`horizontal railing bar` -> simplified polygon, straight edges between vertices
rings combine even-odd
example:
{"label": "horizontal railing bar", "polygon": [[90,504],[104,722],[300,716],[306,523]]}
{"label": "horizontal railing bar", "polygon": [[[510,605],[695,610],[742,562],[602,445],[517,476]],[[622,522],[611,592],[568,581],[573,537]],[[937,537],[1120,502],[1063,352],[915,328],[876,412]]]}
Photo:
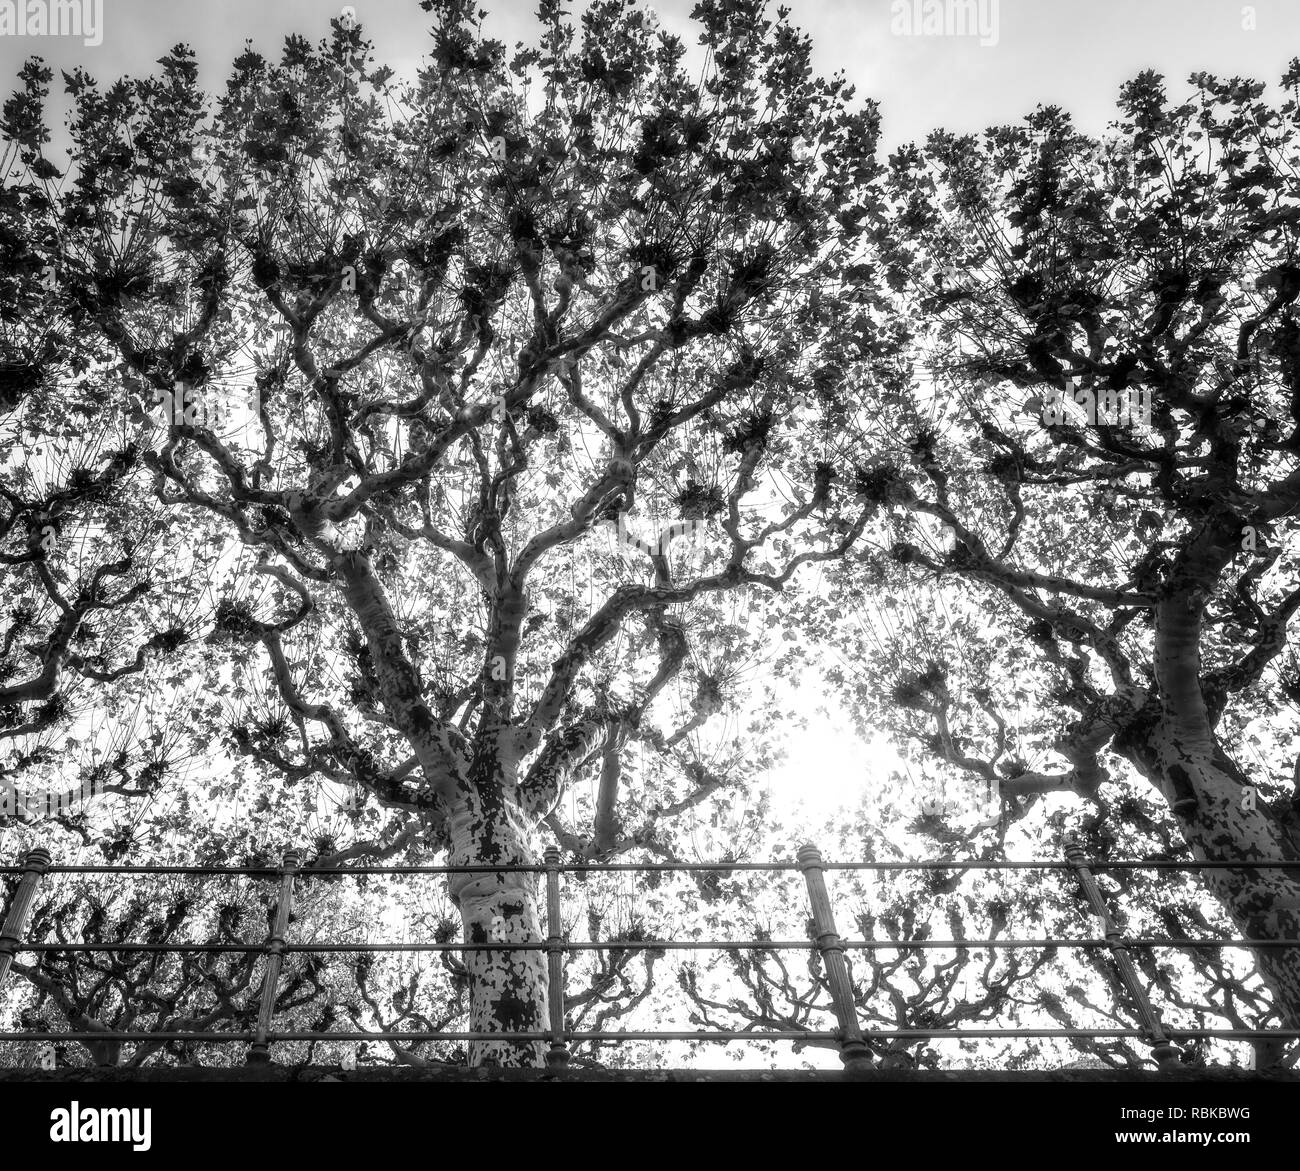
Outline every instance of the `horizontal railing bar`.
{"label": "horizontal railing bar", "polygon": [[[1018,870],[1023,869],[1070,870],[1068,862],[1045,860],[1014,861],[956,860],[913,862],[825,862],[820,865],[825,870],[865,871],[988,870]],[[610,864],[559,864],[559,870],[566,873],[619,872],[799,871],[798,862],[762,863],[712,862],[708,863]],[[545,873],[547,867],[540,865],[493,865],[325,868],[303,867],[295,872],[300,875],[372,875],[490,873]],[[274,866],[252,867],[50,865],[46,873],[64,873],[234,875],[278,877],[280,870]],[[1093,872],[1126,869],[1182,870],[1265,869],[1300,869],[1300,861],[1223,861],[1090,861]],[[22,874],[23,866],[0,866],[0,874]]]}
{"label": "horizontal railing bar", "polygon": [[[1034,947],[1110,947],[1118,943],[1128,947],[1181,949],[1207,947],[1285,948],[1300,947],[1300,940],[1256,940],[1252,939],[1176,940],[1140,939],[1125,937],[1084,939],[1051,937],[1043,939],[872,941],[841,940],[839,945],[848,950],[952,949],[956,950],[1007,949]],[[549,951],[550,945],[546,941],[507,943],[280,943],[279,951],[305,953]],[[655,950],[808,950],[817,946],[809,941],[721,940],[699,941],[640,940],[599,942],[585,941],[565,942],[564,951]],[[267,944],[55,943],[18,943],[16,952],[110,953],[115,952],[250,953],[267,951]]]}
{"label": "horizontal railing bar", "polygon": [[[354,1032],[293,1031],[268,1034],[268,1042],[401,1040],[406,1041],[543,1041],[551,1038],[550,1032],[424,1032],[410,1031]],[[665,1040],[688,1041],[718,1041],[779,1039],[802,1040],[835,1040],[839,1035],[831,1032],[788,1030],[723,1030],[706,1032],[672,1031],[568,1031],[563,1035],[569,1041]],[[1003,1030],[921,1029],[905,1030],[863,1030],[867,1039],[994,1039],[1015,1037],[1034,1038],[1146,1038],[1143,1030],[1053,1029],[1016,1028]],[[231,1043],[251,1040],[253,1032],[234,1033],[97,1031],[93,1032],[41,1033],[0,1032],[0,1041],[185,1041],[211,1043]],[[1166,1028],[1165,1035],[1175,1039],[1300,1039],[1300,1030],[1230,1030]]]}

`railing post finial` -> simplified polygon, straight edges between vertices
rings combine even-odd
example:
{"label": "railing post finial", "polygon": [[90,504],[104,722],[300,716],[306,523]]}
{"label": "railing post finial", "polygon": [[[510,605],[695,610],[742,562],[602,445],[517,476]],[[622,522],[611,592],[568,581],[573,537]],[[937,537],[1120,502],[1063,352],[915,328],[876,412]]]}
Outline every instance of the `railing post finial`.
{"label": "railing post finial", "polygon": [[1122,935],[1116,927],[1105,899],[1096,883],[1088,857],[1076,835],[1071,835],[1065,842],[1066,857],[1099,923],[1121,979],[1133,1000],[1142,1026],[1147,1034],[1152,1056],[1161,1072],[1176,1070],[1182,1065],[1179,1051],[1171,1042],[1141,983]]}
{"label": "railing post finial", "polygon": [[48,850],[38,847],[28,851],[24,858],[22,874],[0,931],[0,986],[4,982],[15,954],[19,951],[24,927],[43,877],[52,863],[52,857]]}
{"label": "railing post finial", "polygon": [[797,849],[797,860],[806,882],[814,927],[815,944],[820,953],[826,970],[827,982],[839,1027],[840,1056],[847,1072],[856,1072],[871,1068],[871,1053],[865,1042],[857,1016],[850,976],[844,954],[843,946],[835,926],[831,903],[824,879],[822,855],[815,845],[806,842]]}
{"label": "railing post finial", "polygon": [[290,848],[283,855],[280,873],[281,877],[274,928],[266,946],[267,960],[261,992],[261,999],[255,1036],[246,1059],[248,1065],[264,1065],[270,1062],[269,1035],[283,959],[285,940],[292,908],[294,879],[300,863],[300,853]]}
{"label": "railing post finial", "polygon": [[567,1047],[564,1012],[565,1006],[565,947],[561,927],[559,880],[560,849],[549,845],[544,852],[544,863],[546,867],[547,905],[548,1006],[549,1012],[550,1046],[546,1054],[547,1068],[561,1070],[567,1067],[570,1055]]}

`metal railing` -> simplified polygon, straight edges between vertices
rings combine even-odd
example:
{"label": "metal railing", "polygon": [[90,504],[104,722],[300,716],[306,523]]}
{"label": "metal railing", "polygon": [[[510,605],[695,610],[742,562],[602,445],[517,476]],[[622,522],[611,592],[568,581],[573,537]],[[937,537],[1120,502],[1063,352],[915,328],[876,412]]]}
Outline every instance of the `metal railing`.
{"label": "metal railing", "polygon": [[[825,862],[813,844],[800,846],[795,863],[562,863],[558,849],[547,848],[542,865],[304,868],[297,850],[285,852],[280,868],[250,867],[54,865],[44,849],[29,850],[21,866],[0,867],[0,873],[21,875],[0,930],[0,986],[18,953],[266,953],[255,1029],[212,1031],[46,1031],[0,1032],[2,1041],[159,1042],[248,1043],[247,1064],[268,1064],[273,1043],[331,1041],[481,1041],[546,1043],[546,1065],[563,1069],[570,1060],[570,1042],[791,1040],[835,1042],[844,1067],[851,1072],[872,1066],[870,1041],[1014,1038],[1142,1039],[1160,1071],[1168,1072],[1180,1064],[1175,1042],[1208,1039],[1255,1041],[1300,1039],[1300,1029],[1181,1029],[1165,1027],[1142,985],[1129,952],[1134,949],[1300,948],[1300,941],[1239,938],[1153,939],[1126,937],[1117,928],[1093,871],[1156,870],[1300,869],[1300,862],[1267,861],[1217,862],[1127,861],[1090,862],[1077,840],[1068,841],[1065,861]],[[967,951],[1054,947],[1109,949],[1120,981],[1137,1011],[1137,1029],[979,1028],[862,1029],[856,1008],[846,952],[953,948]],[[541,951],[547,953],[549,1014],[546,1031],[379,1031],[271,1030],[284,956],[295,953],[485,952]],[[669,1031],[569,1029],[564,1021],[566,956],[573,952],[623,950],[816,951],[821,959],[837,1027],[831,1032],[796,1029]],[[846,940],[838,934],[825,875],[827,871],[1024,870],[1068,871],[1075,876],[1103,934],[1094,938]],[[544,874],[546,887],[547,935],[539,942],[355,943],[294,943],[287,938],[296,878],[312,875],[428,875],[483,872]],[[561,873],[800,871],[805,881],[813,930],[812,940],[613,940],[604,943],[566,940],[560,929]],[[178,874],[215,877],[237,875],[279,879],[272,934],[261,944],[23,942],[22,934],[44,875],[49,873]]]}

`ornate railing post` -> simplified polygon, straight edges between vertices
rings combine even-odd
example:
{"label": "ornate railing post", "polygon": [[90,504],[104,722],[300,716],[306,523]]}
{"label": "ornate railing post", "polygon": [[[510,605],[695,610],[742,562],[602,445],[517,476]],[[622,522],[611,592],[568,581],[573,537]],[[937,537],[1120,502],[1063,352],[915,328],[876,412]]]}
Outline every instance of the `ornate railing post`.
{"label": "ornate railing post", "polygon": [[1101,922],[1107,945],[1113,957],[1122,980],[1136,1006],[1142,1027],[1148,1035],[1153,1058],[1162,1072],[1178,1069],[1181,1063],[1179,1052],[1166,1035],[1157,1013],[1152,1006],[1140,981],[1136,969],[1110,914],[1108,906],[1095,881],[1090,869],[1087,856],[1077,838],[1071,837],[1066,844],[1066,858],[1079,881],[1094,914]]}
{"label": "ornate railing post", "polygon": [[256,1034],[246,1059],[247,1064],[268,1064],[270,1060],[268,1036],[273,1015],[284,951],[285,937],[292,908],[294,880],[300,860],[297,850],[289,850],[283,856],[276,914],[273,932],[266,946],[267,960],[262,987]]}
{"label": "ornate railing post", "polygon": [[839,1027],[841,1061],[849,1072],[871,1068],[871,1056],[859,1024],[843,947],[835,926],[831,903],[825,883],[820,851],[812,844],[804,844],[797,852],[798,863],[806,882],[814,925],[815,941],[826,969],[827,981]]}
{"label": "ornate railing post", "polygon": [[547,905],[548,1002],[551,1039],[546,1058],[548,1067],[562,1069],[566,1067],[570,1057],[566,1044],[564,1009],[565,1005],[565,948],[561,928],[559,889],[559,873],[560,851],[554,846],[545,849],[544,862],[546,867]]}
{"label": "ornate railing post", "polygon": [[42,879],[52,862],[51,854],[43,848],[36,848],[28,851],[23,862],[24,871],[20,879],[0,932],[0,986],[4,982],[15,954],[19,951],[24,927]]}

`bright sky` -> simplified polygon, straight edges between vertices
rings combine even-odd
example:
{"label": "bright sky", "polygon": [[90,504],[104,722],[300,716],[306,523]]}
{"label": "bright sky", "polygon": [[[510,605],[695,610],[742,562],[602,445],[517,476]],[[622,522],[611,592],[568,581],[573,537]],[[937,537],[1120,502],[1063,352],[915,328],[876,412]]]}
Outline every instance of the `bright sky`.
{"label": "bright sky", "polygon": [[[863,95],[881,102],[888,145],[923,136],[934,125],[973,132],[989,124],[1016,120],[1038,101],[1065,106],[1086,130],[1103,129],[1119,85],[1143,68],[1164,72],[1175,90],[1195,70],[1250,76],[1275,84],[1290,57],[1300,53],[1300,6],[1293,0],[1258,0],[1253,6],[1226,0],[975,0],[984,21],[994,21],[997,43],[982,46],[977,35],[893,35],[891,25],[903,28],[903,8],[919,10],[923,29],[926,8],[953,6],[953,0],[786,0],[795,21],[813,36],[818,67],[824,72],[842,69]],[[103,10],[102,45],[87,48],[78,38],[0,36],[0,76],[10,80],[24,57],[37,52],[55,69],[81,65],[101,81],[145,69],[173,45],[185,42],[199,51],[200,79],[209,86],[220,84],[247,37],[262,51],[273,55],[286,34],[296,31],[316,41],[343,7],[332,0],[224,0],[99,0]],[[352,6],[384,62],[409,77],[426,49],[428,19],[415,0],[356,0]],[[484,0],[490,33],[510,42],[533,35],[536,0]],[[661,0],[653,5],[667,29],[695,42],[689,15],[695,0]]]}
{"label": "bright sky", "polygon": [[846,716],[814,712],[809,715],[806,729],[791,738],[788,759],[768,775],[767,783],[774,807],[783,817],[806,826],[822,825],[833,815],[856,805],[864,789],[885,782],[890,772],[902,763],[893,748],[883,739],[865,744],[850,727]]}

